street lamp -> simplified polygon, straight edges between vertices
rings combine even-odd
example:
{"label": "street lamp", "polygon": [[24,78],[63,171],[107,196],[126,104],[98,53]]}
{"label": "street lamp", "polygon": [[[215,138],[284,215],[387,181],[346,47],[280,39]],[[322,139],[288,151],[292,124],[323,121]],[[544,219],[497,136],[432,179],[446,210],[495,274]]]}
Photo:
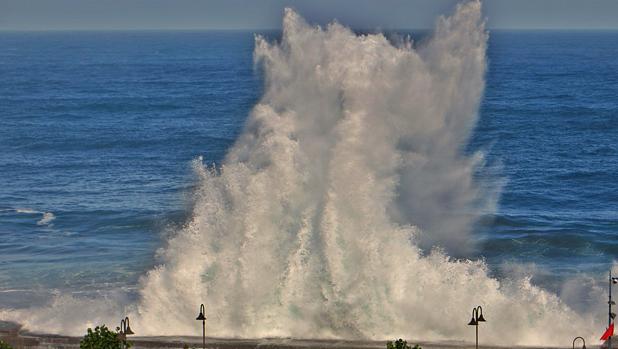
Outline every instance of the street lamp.
{"label": "street lamp", "polygon": [[[612,277],[611,270],[611,268],[610,268],[608,281],[609,287],[608,311],[608,326],[611,326],[613,320],[616,316],[616,314],[612,312],[612,305],[615,305],[615,303],[612,299],[612,284],[617,284],[618,282],[618,277]],[[611,340],[611,336],[610,336],[607,341],[608,345],[608,349],[612,349]]]}
{"label": "street lamp", "polygon": [[586,346],[585,341],[583,337],[578,337],[580,336],[576,337],[575,337],[573,341],[573,345],[572,348],[575,349],[575,342],[578,340],[576,339],[581,339],[583,343],[582,349],[586,349]]}
{"label": "street lamp", "polygon": [[125,340],[127,335],[132,335],[135,333],[131,330],[130,326],[129,319],[128,317],[125,317],[125,319],[122,319],[120,325],[120,331],[119,333],[122,339]]}
{"label": "street lamp", "polygon": [[200,310],[199,314],[196,319],[197,320],[199,321],[200,320],[202,321],[203,329],[203,349],[205,349],[205,319],[206,321],[205,313],[205,309],[204,304],[201,304],[200,306]]}
{"label": "street lamp", "polygon": [[486,320],[484,319],[481,306],[477,306],[479,307],[473,308],[472,314],[472,318],[468,324],[468,325],[477,327],[476,328],[476,349],[478,349],[478,328],[479,322],[485,322]]}

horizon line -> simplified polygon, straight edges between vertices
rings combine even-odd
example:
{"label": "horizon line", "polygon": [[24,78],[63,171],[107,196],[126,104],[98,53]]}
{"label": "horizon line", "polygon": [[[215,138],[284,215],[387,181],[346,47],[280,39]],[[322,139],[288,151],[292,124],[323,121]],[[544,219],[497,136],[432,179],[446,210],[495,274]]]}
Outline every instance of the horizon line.
{"label": "horizon line", "polygon": [[[281,31],[281,28],[61,28],[39,29],[35,28],[27,29],[0,28],[0,33],[16,32],[253,32],[272,32]],[[498,28],[485,28],[489,31],[618,31],[618,27],[575,27],[571,28],[563,27],[517,28],[500,27]],[[429,28],[424,28],[350,28],[354,31],[373,32],[414,31],[433,31],[433,27]]]}

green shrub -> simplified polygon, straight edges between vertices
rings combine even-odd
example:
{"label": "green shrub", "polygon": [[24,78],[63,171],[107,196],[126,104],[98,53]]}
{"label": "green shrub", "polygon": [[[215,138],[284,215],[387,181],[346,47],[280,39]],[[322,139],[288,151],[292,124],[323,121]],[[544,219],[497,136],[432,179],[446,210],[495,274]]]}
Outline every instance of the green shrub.
{"label": "green shrub", "polygon": [[392,341],[388,341],[386,345],[386,349],[422,349],[417,343],[413,348],[406,343],[408,342],[401,339],[399,339],[394,342]]}
{"label": "green shrub", "polygon": [[94,331],[90,328],[88,328],[87,333],[80,342],[80,349],[119,349],[130,348],[132,344],[120,336],[118,332],[112,332],[104,325],[95,327]]}
{"label": "green shrub", "polygon": [[0,341],[0,349],[13,349],[9,344],[1,340]]}

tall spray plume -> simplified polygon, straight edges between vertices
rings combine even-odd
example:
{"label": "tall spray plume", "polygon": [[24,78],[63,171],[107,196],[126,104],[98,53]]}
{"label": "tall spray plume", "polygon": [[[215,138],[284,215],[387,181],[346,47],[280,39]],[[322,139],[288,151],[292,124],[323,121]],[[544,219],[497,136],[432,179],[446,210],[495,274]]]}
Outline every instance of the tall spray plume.
{"label": "tall spray plume", "polygon": [[254,56],[265,77],[265,94],[252,112],[243,133],[219,169],[206,169],[199,160],[195,166],[201,180],[193,220],[161,251],[165,263],[148,274],[143,283],[142,301],[137,310],[147,324],[162,318],[169,320],[152,332],[194,333],[196,324],[186,316],[196,309],[196,300],[205,300],[211,335],[252,337],[275,336],[311,337],[460,339],[469,337],[468,315],[474,305],[482,304],[490,320],[484,338],[495,343],[553,343],[591,326],[554,296],[521,279],[507,285],[489,277],[484,262],[451,259],[442,251],[423,252],[435,245],[453,253],[466,253],[470,248],[470,230],[478,214],[492,208],[499,186],[494,182],[476,183],[473,176],[483,165],[483,154],[462,155],[476,121],[478,106],[483,91],[487,40],[479,2],[473,1],[459,6],[452,17],[439,19],[434,35],[418,46],[406,40],[396,47],[382,35],[358,35],[336,22],[324,28],[309,25],[293,10],[285,10],[281,42],[270,42],[257,36]]}
{"label": "tall spray plume", "polygon": [[[404,338],[430,340],[469,339],[472,332],[467,325],[472,307],[481,304],[488,322],[482,325],[484,343],[509,344],[562,344],[574,334],[589,336],[594,325],[590,317],[579,316],[555,295],[532,285],[528,277],[499,281],[489,276],[485,262],[450,258],[471,252],[471,229],[481,214],[492,210],[500,187],[498,180],[474,180],[485,166],[482,153],[467,155],[463,151],[475,125],[484,86],[487,37],[478,0],[459,5],[451,17],[439,18],[434,34],[419,44],[404,39],[397,46],[380,34],[358,35],[336,22],[324,28],[309,25],[293,10],[285,10],[281,42],[270,42],[258,35],[255,45],[255,60],[265,79],[265,93],[249,117],[244,131],[219,168],[205,167],[199,159],[194,164],[199,180],[192,219],[158,251],[163,263],[142,278],[139,302],[126,308],[142,335],[199,334],[199,325],[192,316],[202,301],[206,306],[209,335],[239,337],[365,338],[369,339]],[[48,312],[86,309],[77,300],[58,299]],[[70,325],[47,324],[62,331],[73,331]],[[36,322],[31,315],[26,324],[36,327]]]}

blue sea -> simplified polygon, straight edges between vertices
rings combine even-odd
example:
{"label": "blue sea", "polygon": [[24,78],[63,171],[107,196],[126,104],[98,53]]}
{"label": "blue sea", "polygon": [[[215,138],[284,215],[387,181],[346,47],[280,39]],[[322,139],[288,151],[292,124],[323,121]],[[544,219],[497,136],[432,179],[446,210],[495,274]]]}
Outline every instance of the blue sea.
{"label": "blue sea", "polygon": [[[152,32],[0,32],[0,308],[45,302],[51,295],[65,292],[88,295],[117,289],[134,290],[140,277],[157,263],[156,251],[174,231],[186,221],[191,211],[191,195],[195,180],[190,161],[202,156],[205,163],[219,163],[242,130],[246,117],[261,95],[263,81],[253,62],[254,33],[238,31]],[[603,274],[618,254],[618,32],[586,31],[499,31],[490,33],[486,87],[477,127],[466,151],[483,150],[505,183],[496,212],[486,215],[475,229],[479,247],[469,258],[484,258],[495,275],[501,275],[506,264],[535,264],[539,283],[551,289],[559,279],[578,273]]]}

